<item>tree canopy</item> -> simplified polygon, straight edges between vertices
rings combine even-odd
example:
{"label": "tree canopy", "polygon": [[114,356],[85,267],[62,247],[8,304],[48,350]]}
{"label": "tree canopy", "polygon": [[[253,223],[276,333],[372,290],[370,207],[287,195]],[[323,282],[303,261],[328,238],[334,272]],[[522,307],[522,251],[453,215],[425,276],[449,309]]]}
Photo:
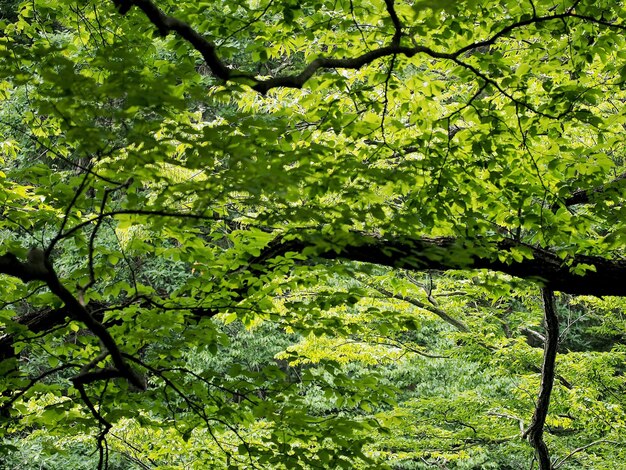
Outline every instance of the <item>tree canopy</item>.
{"label": "tree canopy", "polygon": [[536,461],[540,468],[612,468],[626,457],[624,301],[626,294],[626,166],[624,149],[626,85],[626,8],[622,1],[572,0],[556,1],[238,0],[203,2],[158,0],[31,0],[0,2],[0,361],[1,454],[15,462],[26,442],[48,446],[50,456],[81,447],[98,451],[90,465],[107,468],[258,468],[522,468]]}

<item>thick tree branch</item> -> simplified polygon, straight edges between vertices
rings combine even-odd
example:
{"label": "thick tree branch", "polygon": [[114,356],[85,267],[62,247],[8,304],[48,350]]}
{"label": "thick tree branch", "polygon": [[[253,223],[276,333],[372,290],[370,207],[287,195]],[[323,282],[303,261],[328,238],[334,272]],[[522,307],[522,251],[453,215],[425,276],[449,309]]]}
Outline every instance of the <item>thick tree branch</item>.
{"label": "thick tree branch", "polygon": [[452,52],[441,52],[417,44],[412,47],[401,46],[402,25],[394,7],[394,0],[385,0],[386,7],[394,27],[394,34],[390,45],[371,50],[359,56],[341,59],[322,57],[315,59],[298,74],[288,75],[267,79],[260,79],[249,73],[229,68],[220,58],[217,53],[217,46],[205,38],[185,22],[166,14],[151,0],[112,0],[122,15],[126,14],[132,6],[138,7],[158,30],[160,35],[164,36],[174,31],[201,54],[207,65],[215,76],[225,81],[239,79],[249,82],[253,89],[263,94],[275,87],[301,88],[318,70],[331,68],[358,69],[382,57],[401,55],[411,57],[419,53],[423,53],[433,58],[458,60],[462,55],[468,52],[495,44],[500,39],[523,27],[553,21],[560,21],[570,18],[588,22],[605,27],[626,31],[626,25],[577,14],[571,8],[562,13],[540,16],[534,15],[530,18],[516,21],[499,30],[487,39],[469,44]]}
{"label": "thick tree branch", "polygon": [[[485,242],[479,249],[465,246],[454,238],[384,238],[355,233],[351,245],[336,246],[331,240],[324,240],[326,248],[320,248],[320,239],[285,241],[279,236],[264,249],[260,255],[250,261],[250,270],[259,273],[264,271],[267,260],[291,252],[313,251],[315,256],[328,259],[345,259],[413,270],[425,270],[488,269],[539,282],[549,289],[575,295],[626,296],[626,260],[614,260],[598,257],[579,255],[563,260],[551,251],[527,245],[508,239],[497,242]],[[105,327],[91,316],[88,309],[80,304],[60,283],[57,279],[53,279],[54,291],[67,303],[62,309],[46,318],[38,318],[31,329],[37,331],[53,327],[61,322],[65,316],[70,315],[87,319],[86,325],[105,343],[105,347],[111,347],[115,344]],[[36,280],[49,281],[48,274],[40,272],[8,253],[0,257],[0,273],[16,277],[25,282]],[[522,248],[533,257],[516,261],[503,262],[497,258],[498,252],[505,254],[516,248]],[[587,270],[584,275],[573,274],[571,268],[582,263],[593,266],[595,271]],[[120,350],[113,347],[113,354]]]}
{"label": "thick tree branch", "polygon": [[107,349],[116,368],[131,384],[142,390],[146,388],[145,380],[133,369],[129,366],[122,356],[122,354],[114,339],[104,325],[91,316],[87,309],[61,284],[53,270],[51,271],[46,281],[52,293],[53,293],[62,300],[76,318],[83,323],[93,334],[99,338],[103,346]]}
{"label": "thick tree branch", "polygon": [[[473,246],[465,246],[462,240],[451,238],[411,238],[389,237],[385,238],[353,232],[350,244],[339,245],[332,240],[316,238],[285,241],[279,238],[270,244],[252,264],[261,263],[270,258],[289,252],[313,251],[316,256],[328,259],[344,259],[418,271],[432,269],[441,271],[487,269],[534,281],[551,290],[577,295],[614,296],[626,296],[626,259],[609,259],[596,256],[578,255],[568,257],[564,260],[551,251],[522,243],[512,239],[505,239],[498,241],[488,241],[474,240]],[[593,267],[582,274],[576,274],[571,270],[580,264]],[[516,261],[511,254],[517,250],[522,250],[527,257]],[[505,262],[501,260],[498,255],[506,256]]]}
{"label": "thick tree branch", "polygon": [[402,33],[402,24],[399,18],[395,9],[394,0],[385,0],[386,8],[394,26],[395,32],[391,43],[395,46],[399,46],[401,41]]}
{"label": "thick tree branch", "polygon": [[0,274],[5,274],[20,279],[25,283],[36,280],[45,280],[45,274],[36,269],[28,263],[21,262],[13,253],[6,253],[0,257]]}
{"label": "thick tree branch", "polygon": [[42,250],[34,249],[29,252],[29,258],[27,262],[20,261],[15,255],[8,253],[0,257],[0,274],[6,274],[18,278],[26,283],[37,280],[45,282],[51,292],[64,302],[66,310],[71,316],[80,321],[101,341],[103,347],[107,349],[116,368],[130,383],[140,389],[145,389],[146,385],[144,379],[128,365],[115,341],[104,325],[94,318],[83,304],[61,283],[48,259]]}
{"label": "thick tree branch", "polygon": [[[215,44],[206,39],[188,24],[174,17],[167,15],[150,0],[113,0],[121,14],[125,14],[133,5],[141,9],[151,23],[155,25],[162,36],[175,32],[189,43],[201,54],[207,65],[216,77],[225,81],[238,79],[250,82],[253,89],[263,94],[275,87],[301,88],[319,69],[334,68],[357,69],[382,57],[403,54],[410,57],[420,52],[425,52],[432,57],[451,58],[450,54],[437,52],[429,48],[421,46],[411,47],[403,47],[399,45],[399,29],[394,37],[393,45],[373,50],[356,57],[339,59],[320,57],[314,60],[298,74],[278,77],[264,80],[259,79],[248,73],[229,68],[217,55]],[[399,20],[393,9],[393,2],[388,2],[394,26],[399,27]]]}
{"label": "thick tree branch", "polygon": [[557,352],[559,333],[559,324],[556,312],[554,294],[551,290],[543,288],[542,292],[544,304],[544,317],[546,332],[546,340],[544,348],[544,358],[542,370],[540,389],[534,414],[529,428],[525,431],[524,435],[536,452],[540,470],[552,470],[552,464],[550,458],[549,452],[543,438],[544,427],[549,407],[551,394],[553,388],[555,373],[555,364]]}
{"label": "thick tree branch", "polygon": [[224,64],[217,55],[216,50],[216,46],[205,38],[186,23],[176,18],[167,15],[150,0],[113,0],[121,14],[124,14],[134,5],[141,9],[151,23],[156,26],[161,36],[165,36],[170,32],[175,32],[192,45],[197,51],[201,53],[205,61],[215,75],[222,80],[229,80],[235,76],[240,77],[245,77],[250,75],[243,73],[235,73]]}
{"label": "thick tree branch", "polygon": [[[588,189],[581,189],[574,192],[568,197],[564,201],[563,203],[565,207],[581,204],[587,204],[607,193],[614,191],[616,192],[623,189],[626,184],[626,173],[623,173],[604,185]],[[558,207],[557,203],[556,207]]]}

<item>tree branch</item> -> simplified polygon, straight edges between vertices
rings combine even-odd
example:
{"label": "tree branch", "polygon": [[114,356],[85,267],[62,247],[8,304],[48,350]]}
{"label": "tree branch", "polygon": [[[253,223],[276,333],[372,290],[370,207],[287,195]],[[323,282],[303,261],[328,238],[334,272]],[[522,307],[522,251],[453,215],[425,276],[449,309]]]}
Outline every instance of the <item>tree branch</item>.
{"label": "tree branch", "polygon": [[47,377],[61,371],[71,368],[76,368],[78,364],[68,363],[52,369],[48,370],[44,372],[38,376],[30,379],[28,384],[15,393],[5,402],[0,405],[0,413],[3,413],[11,407],[16,401],[27,393],[31,388],[37,384],[42,380]]}
{"label": "tree branch", "polygon": [[538,332],[526,327],[523,327],[518,330],[526,336],[527,342],[531,347],[539,347],[545,343],[545,337]]}
{"label": "tree branch", "polygon": [[469,329],[465,323],[449,315],[444,311],[435,306],[430,306],[421,302],[414,298],[395,294],[379,286],[375,286],[370,284],[366,284],[369,287],[376,290],[385,296],[389,298],[403,301],[432,313],[462,332],[469,332]]}
{"label": "tree branch", "polygon": [[103,470],[108,468],[108,449],[106,441],[106,436],[112,427],[112,426],[101,414],[96,408],[87,394],[82,380],[75,378],[73,383],[75,387],[79,392],[81,398],[90,411],[92,415],[97,421],[100,424],[101,430],[97,437],[97,446],[99,453],[98,470]]}
{"label": "tree branch", "polygon": [[555,300],[553,291],[543,288],[542,293],[544,304],[544,317],[546,332],[546,338],[540,388],[534,414],[529,428],[525,431],[524,435],[536,452],[540,470],[553,470],[548,449],[543,439],[544,426],[549,407],[551,394],[554,385],[555,367],[559,334],[559,324],[555,306]]}
{"label": "tree branch", "polygon": [[605,27],[626,31],[626,26],[587,16],[577,14],[571,9],[561,13],[519,20],[504,27],[485,40],[472,43],[460,48],[453,52],[440,52],[424,46],[405,47],[400,44],[402,33],[402,26],[395,9],[393,0],[385,0],[386,7],[394,27],[394,34],[390,45],[371,50],[359,56],[342,59],[319,57],[310,62],[299,74],[281,76],[268,79],[260,79],[249,73],[229,68],[217,54],[217,46],[205,38],[188,24],[181,20],[166,14],[150,0],[113,0],[121,15],[126,14],[132,6],[138,7],[158,30],[161,36],[165,36],[171,32],[175,32],[201,54],[207,65],[216,77],[225,81],[239,79],[251,83],[251,88],[263,94],[276,87],[301,88],[318,70],[331,68],[358,69],[382,57],[400,55],[411,57],[421,52],[433,58],[458,60],[459,57],[468,52],[491,45],[516,30],[530,25],[553,21],[559,21],[569,18],[590,22]]}
{"label": "tree branch", "polygon": [[567,460],[577,453],[585,450],[590,447],[603,443],[609,443],[621,447],[624,445],[622,442],[608,440],[606,439],[600,439],[579,447],[570,452],[567,456],[564,457],[556,463],[554,464],[553,469],[556,470],[562,466]]}
{"label": "tree branch", "polygon": [[109,351],[112,361],[119,372],[133,385],[141,390],[145,390],[146,386],[145,380],[135,371],[129,366],[122,356],[122,354],[114,339],[104,325],[91,316],[87,310],[61,283],[54,272],[55,271],[51,271],[46,281],[52,293],[61,299],[79,321],[82,321],[85,325],[93,334],[99,338],[103,346]]}
{"label": "tree branch", "polygon": [[[563,201],[563,206],[568,207],[580,204],[587,204],[591,202],[599,196],[603,195],[611,191],[617,191],[623,188],[626,183],[626,173],[623,173],[606,184],[594,188],[586,189],[580,189],[574,192]],[[558,209],[558,202],[556,206]]]}
{"label": "tree branch", "polygon": [[[26,283],[37,280],[45,282],[51,292],[64,302],[66,310],[71,316],[80,321],[100,340],[104,348],[108,350],[115,366],[128,381],[139,389],[145,389],[146,385],[142,377],[130,367],[124,359],[117,344],[104,325],[94,318],[87,309],[59,280],[48,258],[43,251],[35,249],[29,252],[29,260],[25,262],[20,261],[16,256],[10,253],[0,256],[0,274],[6,274],[17,278]],[[32,253],[45,258],[40,260],[35,258]]]}
{"label": "tree branch", "polygon": [[[626,296],[626,260],[584,255],[574,255],[563,259],[551,251],[510,239],[496,241],[476,239],[473,246],[466,246],[462,240],[449,237],[433,238],[381,237],[352,231],[350,243],[341,245],[333,239],[322,239],[318,236],[287,241],[279,237],[267,246],[260,256],[251,260],[251,264],[262,264],[269,259],[290,252],[312,251],[312,256],[329,259],[344,259],[416,271],[432,269],[441,271],[487,269],[534,281],[551,290],[577,295],[614,296]],[[571,271],[580,265],[592,266],[581,275]],[[520,260],[513,259],[512,254],[521,249],[525,257]],[[497,255],[505,255],[505,261],[501,260]]]}
{"label": "tree branch", "polygon": [[33,268],[30,264],[22,262],[12,253],[6,253],[0,257],[0,274],[5,274],[19,279],[25,283],[37,280],[46,280],[42,273]]}
{"label": "tree branch", "polygon": [[394,26],[395,32],[391,43],[395,46],[399,46],[401,41],[402,33],[402,24],[399,18],[395,9],[394,0],[385,0],[386,8]]}

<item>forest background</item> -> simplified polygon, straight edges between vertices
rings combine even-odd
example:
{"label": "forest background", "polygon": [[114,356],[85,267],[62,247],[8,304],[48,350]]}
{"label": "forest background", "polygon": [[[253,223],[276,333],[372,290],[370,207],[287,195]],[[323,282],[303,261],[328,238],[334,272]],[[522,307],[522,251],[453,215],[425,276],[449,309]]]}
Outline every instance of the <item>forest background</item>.
{"label": "forest background", "polygon": [[616,469],[626,461],[625,360],[626,231],[624,138],[626,89],[626,10],[622,1],[481,1],[307,0],[151,1],[28,0],[0,2],[0,460],[9,469],[391,468],[396,469]]}

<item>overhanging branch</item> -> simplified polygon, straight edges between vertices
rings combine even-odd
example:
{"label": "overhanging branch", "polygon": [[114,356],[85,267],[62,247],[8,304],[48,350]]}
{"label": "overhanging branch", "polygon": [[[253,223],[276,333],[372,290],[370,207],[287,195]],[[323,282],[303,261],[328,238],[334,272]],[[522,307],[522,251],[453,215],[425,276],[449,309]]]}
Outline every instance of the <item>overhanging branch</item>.
{"label": "overhanging branch", "polygon": [[[568,207],[580,204],[587,204],[593,201],[602,199],[602,197],[612,192],[617,193],[623,190],[626,185],[626,173],[623,173],[605,184],[594,188],[586,189],[581,189],[574,192],[562,202],[564,206]],[[554,206],[558,207],[558,204]]]}
{"label": "overhanging branch", "polygon": [[[306,250],[314,256],[329,259],[344,259],[417,271],[432,269],[441,271],[487,269],[534,281],[548,289],[575,295],[616,296],[626,296],[626,259],[609,259],[596,256],[577,255],[562,259],[551,251],[509,239],[497,241],[475,241],[473,246],[453,238],[408,238],[390,237],[384,238],[352,232],[349,244],[339,244],[317,238],[283,241],[280,237],[270,244],[252,264],[264,263],[267,259],[289,252],[301,252]],[[572,271],[578,266],[590,266],[582,275]],[[520,253],[524,254],[524,258],[520,260]]]}
{"label": "overhanging branch", "polygon": [[466,45],[452,52],[442,52],[417,44],[412,47],[401,46],[402,25],[391,0],[384,0],[395,31],[390,45],[371,50],[361,55],[347,58],[336,58],[320,57],[312,61],[299,73],[267,79],[261,79],[240,70],[229,68],[217,53],[217,46],[197,32],[192,26],[177,18],[167,15],[150,0],[113,0],[121,15],[125,15],[134,5],[141,10],[162,36],[175,32],[201,54],[207,65],[215,76],[225,81],[239,79],[249,82],[253,89],[263,94],[275,87],[300,88],[319,70],[333,68],[358,69],[383,57],[401,55],[409,57],[422,53],[434,58],[458,60],[461,56],[469,52],[495,44],[500,39],[507,36],[517,30],[531,25],[554,21],[562,21],[568,18],[595,24],[603,27],[626,31],[625,25],[575,13],[572,8],[564,12],[541,16],[534,15],[530,18],[514,21],[493,34],[489,38]]}
{"label": "overhanging branch", "polygon": [[[114,339],[104,325],[92,316],[85,306],[61,283],[49,260],[43,251],[38,249],[32,249],[29,253],[27,262],[20,261],[15,255],[10,253],[0,256],[0,274],[6,274],[17,278],[26,283],[32,281],[44,281],[51,292],[63,301],[65,308],[69,315],[80,321],[99,339],[110,355],[113,363],[121,375],[139,389],[145,389],[146,385],[144,379],[128,365]],[[63,321],[59,317],[58,322]]]}

